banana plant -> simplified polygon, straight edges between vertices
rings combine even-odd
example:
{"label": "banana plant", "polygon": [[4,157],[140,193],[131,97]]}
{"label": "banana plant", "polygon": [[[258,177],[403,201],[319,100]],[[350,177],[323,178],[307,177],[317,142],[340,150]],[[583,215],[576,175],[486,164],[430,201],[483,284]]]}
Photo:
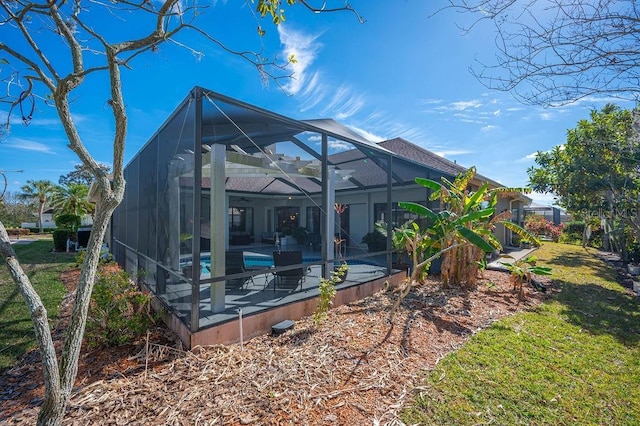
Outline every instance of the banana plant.
{"label": "banana plant", "polygon": [[[553,269],[537,265],[537,258],[532,255],[516,260],[513,263],[499,262],[510,271],[511,275],[510,279],[513,285],[514,291],[518,291],[519,300],[524,300],[525,296],[523,286],[524,282],[532,283],[532,274],[543,275],[551,275]],[[506,255],[501,257],[513,258],[513,257]]]}
{"label": "banana plant", "polygon": [[486,254],[503,248],[493,232],[498,222],[535,245],[541,244],[538,239],[521,227],[509,220],[511,212],[507,211],[496,214],[495,209],[500,195],[516,192],[528,192],[523,188],[497,188],[489,189],[488,183],[483,183],[477,191],[469,191],[468,187],[475,175],[476,169],[472,167],[451,182],[444,178],[441,183],[426,178],[416,178],[414,182],[432,191],[430,201],[440,200],[443,209],[437,213],[419,203],[403,202],[398,206],[426,219],[429,224],[425,229],[421,229],[415,221],[410,231],[395,230],[405,236],[407,252],[413,254],[415,279],[419,279],[426,267],[436,258],[442,256],[442,276],[443,284],[463,284],[470,288],[476,288],[479,262]]}

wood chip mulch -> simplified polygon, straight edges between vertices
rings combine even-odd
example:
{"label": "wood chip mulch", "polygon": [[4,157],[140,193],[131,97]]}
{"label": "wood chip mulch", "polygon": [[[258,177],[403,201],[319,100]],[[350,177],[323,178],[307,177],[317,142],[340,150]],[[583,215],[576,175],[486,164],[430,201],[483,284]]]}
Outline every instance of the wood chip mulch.
{"label": "wood chip mulch", "polygon": [[[225,346],[196,347],[190,351],[183,351],[178,340],[165,329],[157,329],[135,346],[95,351],[83,351],[75,390],[70,402],[64,425],[106,424],[239,425],[292,424],[312,425],[401,424],[398,413],[420,385],[425,370],[433,369],[441,358],[460,347],[470,336],[503,317],[539,305],[552,291],[540,293],[527,286],[527,301],[521,302],[512,290],[508,274],[486,270],[477,290],[472,292],[442,287],[436,278],[412,291],[389,323],[389,312],[396,296],[392,291],[384,291],[355,303],[333,309],[325,322],[316,327],[309,317],[296,322],[294,329],[279,336],[261,336],[244,343]],[[43,393],[38,351],[31,351],[13,368],[0,376],[0,424],[33,424]],[[538,277],[541,282],[553,288],[547,279]]]}

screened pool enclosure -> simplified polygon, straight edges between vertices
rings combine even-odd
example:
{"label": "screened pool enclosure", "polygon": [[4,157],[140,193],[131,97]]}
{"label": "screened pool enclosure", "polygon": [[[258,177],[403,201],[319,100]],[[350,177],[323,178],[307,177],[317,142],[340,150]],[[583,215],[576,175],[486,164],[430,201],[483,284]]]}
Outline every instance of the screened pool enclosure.
{"label": "screened pool enclosure", "polygon": [[[112,223],[112,252],[122,267],[156,295],[170,314],[174,325],[191,334],[232,321],[315,298],[320,277],[329,277],[335,266],[345,262],[350,266],[346,279],[337,286],[339,290],[357,287],[369,282],[384,280],[399,271],[394,270],[390,241],[370,251],[361,241],[377,221],[384,221],[389,229],[411,218],[410,214],[397,209],[397,201],[426,201],[428,193],[413,182],[417,176],[435,179],[454,176],[396,154],[379,144],[373,143],[333,120],[296,120],[196,87],[125,168],[126,189],[125,199],[115,212]],[[292,264],[278,265],[273,261],[276,252],[302,252],[301,260]],[[260,321],[276,321],[287,313],[265,318]],[[295,278],[283,280],[288,271]]]}

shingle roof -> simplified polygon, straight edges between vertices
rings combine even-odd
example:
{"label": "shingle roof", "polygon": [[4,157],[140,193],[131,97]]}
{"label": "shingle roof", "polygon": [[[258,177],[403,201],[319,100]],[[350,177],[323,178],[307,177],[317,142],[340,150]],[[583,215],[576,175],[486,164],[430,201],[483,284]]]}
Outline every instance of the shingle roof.
{"label": "shingle roof", "polygon": [[466,171],[467,169],[434,153],[401,138],[395,138],[378,143],[379,145],[403,157],[420,163],[435,170],[454,176]]}
{"label": "shingle roof", "polygon": [[[378,143],[379,145],[403,157],[420,163],[432,169],[437,170],[454,177],[461,173],[465,173],[468,169],[434,153],[401,138],[395,138]],[[494,186],[499,187],[505,186],[480,174],[475,174],[475,180],[482,182],[488,182]]]}

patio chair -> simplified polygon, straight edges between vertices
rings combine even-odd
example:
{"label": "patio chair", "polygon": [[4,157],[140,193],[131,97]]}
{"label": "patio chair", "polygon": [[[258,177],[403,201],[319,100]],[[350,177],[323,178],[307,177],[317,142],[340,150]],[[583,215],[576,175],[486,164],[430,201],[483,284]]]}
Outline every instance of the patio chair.
{"label": "patio chair", "polygon": [[[244,260],[244,251],[225,251],[225,274],[228,275],[238,274],[247,272]],[[235,288],[241,288],[249,281],[254,284],[253,277],[251,276],[237,278],[227,279],[226,284],[227,286]]]}
{"label": "patio chair", "polygon": [[301,265],[299,268],[292,269],[274,272],[275,279],[274,282],[274,292],[277,284],[280,287],[285,287],[294,291],[305,279],[305,269],[302,265],[303,259],[302,255],[302,251],[281,251],[279,252],[273,252],[274,267],[276,268],[285,266],[296,265]]}

